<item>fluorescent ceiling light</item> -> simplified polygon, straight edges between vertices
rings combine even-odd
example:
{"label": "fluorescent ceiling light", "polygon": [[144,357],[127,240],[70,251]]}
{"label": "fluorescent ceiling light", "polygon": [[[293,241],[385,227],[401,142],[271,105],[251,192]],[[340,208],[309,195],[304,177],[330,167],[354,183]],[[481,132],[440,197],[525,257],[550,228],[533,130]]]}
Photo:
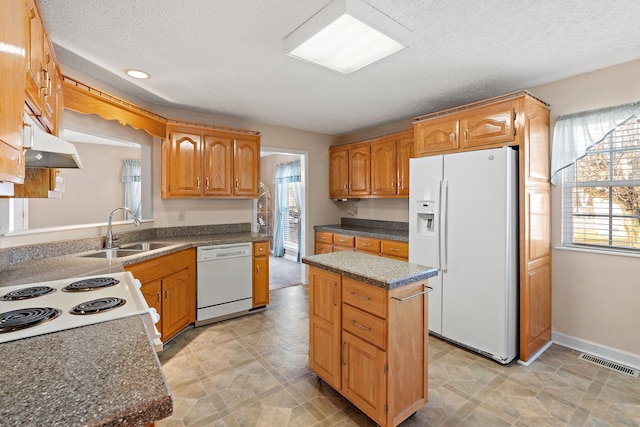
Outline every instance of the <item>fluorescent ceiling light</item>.
{"label": "fluorescent ceiling light", "polygon": [[129,69],[124,72],[131,77],[138,79],[146,79],[151,78],[149,74],[143,71],[133,69]]}
{"label": "fluorescent ceiling light", "polygon": [[411,40],[412,32],[387,16],[360,0],[333,0],[284,39],[284,50],[287,55],[321,65],[345,74],[349,74],[409,46]]}

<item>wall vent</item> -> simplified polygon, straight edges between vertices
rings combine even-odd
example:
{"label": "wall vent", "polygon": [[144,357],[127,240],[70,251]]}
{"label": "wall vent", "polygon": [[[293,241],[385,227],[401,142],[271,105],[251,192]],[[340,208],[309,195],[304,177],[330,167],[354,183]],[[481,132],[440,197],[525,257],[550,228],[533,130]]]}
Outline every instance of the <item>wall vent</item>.
{"label": "wall vent", "polygon": [[639,377],[640,371],[629,367],[594,356],[588,354],[582,353],[579,355],[579,359],[598,365],[602,366],[621,373],[631,376],[635,377]]}

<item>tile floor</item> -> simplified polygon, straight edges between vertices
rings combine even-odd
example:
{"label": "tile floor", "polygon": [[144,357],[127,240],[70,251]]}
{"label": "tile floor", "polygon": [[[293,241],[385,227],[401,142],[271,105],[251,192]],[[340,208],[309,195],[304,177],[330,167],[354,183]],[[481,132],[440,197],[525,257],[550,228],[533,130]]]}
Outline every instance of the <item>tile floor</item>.
{"label": "tile floor", "polygon": [[[308,337],[307,286],[297,285],[272,291],[270,307],[264,312],[186,331],[169,343],[159,357],[174,397],[174,415],[155,424],[159,427],[174,426],[279,426],[371,426],[375,424],[328,386],[311,375],[307,365]],[[640,426],[640,380],[579,360],[576,351],[554,345],[529,367],[513,364],[505,367],[435,338],[430,338],[429,402],[400,426],[543,426]]]}

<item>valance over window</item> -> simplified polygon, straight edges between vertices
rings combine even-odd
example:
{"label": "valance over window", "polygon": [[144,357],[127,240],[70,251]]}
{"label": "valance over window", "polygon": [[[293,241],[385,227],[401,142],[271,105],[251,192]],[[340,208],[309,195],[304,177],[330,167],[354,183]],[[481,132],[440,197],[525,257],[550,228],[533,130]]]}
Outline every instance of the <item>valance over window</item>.
{"label": "valance over window", "polygon": [[585,156],[587,149],[600,142],[619,125],[624,123],[636,116],[640,117],[640,102],[565,115],[558,117],[554,129],[553,146],[551,164],[551,182],[556,185],[558,172]]}

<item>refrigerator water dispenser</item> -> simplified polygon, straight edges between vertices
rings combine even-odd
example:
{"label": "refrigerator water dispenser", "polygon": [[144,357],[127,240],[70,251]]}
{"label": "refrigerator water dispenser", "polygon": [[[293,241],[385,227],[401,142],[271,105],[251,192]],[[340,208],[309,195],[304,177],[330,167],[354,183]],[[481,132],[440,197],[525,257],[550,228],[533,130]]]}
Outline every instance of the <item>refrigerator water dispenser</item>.
{"label": "refrigerator water dispenser", "polygon": [[419,202],[418,200],[416,209],[417,215],[417,234],[425,236],[433,235],[435,231],[435,201],[424,200]]}

